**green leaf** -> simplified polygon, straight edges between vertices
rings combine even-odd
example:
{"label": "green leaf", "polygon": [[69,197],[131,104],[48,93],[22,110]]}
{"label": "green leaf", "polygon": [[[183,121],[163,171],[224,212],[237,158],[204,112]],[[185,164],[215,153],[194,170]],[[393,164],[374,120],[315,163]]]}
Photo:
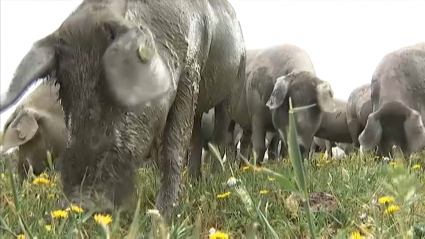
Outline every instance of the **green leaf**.
{"label": "green leaf", "polygon": [[141,200],[139,197],[137,204],[136,210],[133,217],[133,220],[131,224],[129,232],[125,237],[126,238],[136,238],[137,236],[138,231],[139,227],[140,215],[140,208]]}
{"label": "green leaf", "polygon": [[100,230],[99,231],[102,238],[109,239],[110,237],[109,233],[109,229],[108,226],[104,225],[105,224],[100,224],[99,227]]}
{"label": "green leaf", "polygon": [[222,160],[221,155],[217,147],[216,147],[212,144],[209,142],[208,144],[209,148],[213,153],[213,154],[218,161],[219,161],[223,171],[225,170],[224,164],[223,162],[223,158]]}
{"label": "green leaf", "polygon": [[82,217],[81,222],[84,223],[93,216],[93,215],[97,210],[97,208],[95,207],[93,208]]}
{"label": "green leaf", "polygon": [[50,151],[48,149],[46,152],[47,156],[47,160],[49,167],[50,170],[53,171],[55,170],[52,158],[52,155]]}

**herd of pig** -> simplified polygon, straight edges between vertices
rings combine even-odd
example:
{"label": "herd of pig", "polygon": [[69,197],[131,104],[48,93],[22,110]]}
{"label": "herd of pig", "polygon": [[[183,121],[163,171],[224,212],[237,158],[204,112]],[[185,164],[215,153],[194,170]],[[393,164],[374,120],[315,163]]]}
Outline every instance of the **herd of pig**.
{"label": "herd of pig", "polygon": [[[99,206],[104,212],[123,204],[134,193],[134,176],[136,169],[149,159],[153,159],[163,174],[156,205],[163,214],[170,215],[174,204],[178,201],[182,164],[187,163],[190,175],[195,179],[201,178],[201,161],[203,148],[208,151],[208,142],[218,145],[222,154],[235,159],[239,154],[249,159],[253,150],[261,164],[267,149],[269,160],[285,157],[290,98],[293,107],[310,106],[295,113],[298,144],[305,158],[318,147],[329,152],[334,143],[348,153],[356,149],[374,150],[379,156],[389,156],[394,145],[399,147],[406,157],[425,146],[425,129],[423,125],[425,114],[425,43],[404,47],[385,55],[373,73],[370,84],[362,85],[352,91],[348,101],[334,98],[330,84],[318,77],[307,53],[295,45],[286,44],[260,49],[246,50],[241,27],[233,9],[227,1],[202,1],[190,4],[186,1],[85,0],[53,33],[36,42],[18,66],[7,92],[1,96],[0,112],[4,111],[19,100],[28,87],[40,78],[45,80],[20,103],[4,125],[1,141],[3,152],[18,146],[18,171],[21,179],[25,178],[30,164],[37,175],[46,168],[46,150],[51,151],[56,157],[67,202],[61,202],[62,206],[72,203],[88,208]],[[235,146],[240,142],[240,154]]]}

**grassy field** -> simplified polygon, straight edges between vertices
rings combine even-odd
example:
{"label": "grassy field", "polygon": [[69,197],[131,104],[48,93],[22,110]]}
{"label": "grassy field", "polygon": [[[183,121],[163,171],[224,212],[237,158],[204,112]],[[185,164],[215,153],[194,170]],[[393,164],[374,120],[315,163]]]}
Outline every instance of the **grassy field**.
{"label": "grassy field", "polygon": [[[212,172],[208,165],[203,166],[204,178],[198,183],[192,184],[185,169],[182,173],[182,189],[179,201],[175,209],[177,215],[171,224],[166,223],[154,208],[156,194],[159,187],[159,171],[154,168],[140,168],[136,182],[135,209],[130,213],[123,213],[116,211],[111,215],[95,214],[91,211],[85,212],[76,205],[65,210],[58,210],[57,203],[65,197],[61,192],[60,177],[53,169],[35,178],[30,171],[28,180],[21,186],[16,183],[16,173],[12,165],[13,158],[0,159],[0,206],[0,238],[98,238],[264,238],[425,238],[425,154],[421,153],[414,155],[409,162],[398,157],[394,162],[379,162],[371,155],[362,155],[354,154],[342,160],[327,160],[320,156],[316,156],[310,161],[302,162],[298,146],[293,113],[302,108],[290,110],[288,139],[290,159],[285,159],[264,165],[260,168],[251,166],[240,169],[229,163],[221,164],[224,172]],[[215,159],[222,162],[215,148],[211,147]]]}
{"label": "grassy field", "polygon": [[[170,233],[170,238],[208,238],[211,228],[228,234],[230,238],[269,238],[311,238],[306,211],[301,203],[302,193],[298,193],[295,173],[290,160],[286,159],[278,162],[268,163],[262,168],[243,168],[225,166],[225,172],[212,175],[208,166],[204,166],[204,179],[197,185],[192,185],[185,171],[183,173],[184,184],[178,208],[179,213],[173,224],[168,227],[163,224],[161,217],[152,211],[159,182],[158,170],[151,168],[140,169],[137,193],[140,204],[135,214],[121,213],[111,214],[112,222],[108,224],[108,220],[101,220],[90,212],[78,212],[77,208],[63,212],[55,212],[57,201],[63,197],[58,173],[49,171],[37,178],[32,176],[20,186],[16,185],[16,199],[6,162],[3,158],[0,167],[2,172],[0,182],[1,191],[0,202],[1,238],[29,238],[91,238],[99,236],[105,238],[166,238],[166,234]],[[421,153],[409,165],[402,162],[384,163],[376,163],[372,156],[365,156],[364,161],[357,154],[341,160],[325,160],[318,156],[312,161],[304,163],[306,187],[310,195],[310,204],[313,226],[316,237],[357,238],[425,238],[425,160]],[[266,172],[265,167],[279,174],[273,175]],[[216,233],[215,238],[225,238]],[[382,197],[389,197],[384,204]]]}

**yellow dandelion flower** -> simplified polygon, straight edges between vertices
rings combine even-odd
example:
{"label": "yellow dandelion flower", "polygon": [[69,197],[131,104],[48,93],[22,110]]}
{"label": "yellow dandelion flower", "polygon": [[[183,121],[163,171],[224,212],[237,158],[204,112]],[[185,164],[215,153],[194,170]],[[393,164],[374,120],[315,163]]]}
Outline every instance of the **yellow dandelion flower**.
{"label": "yellow dandelion flower", "polygon": [[106,215],[97,214],[95,215],[94,216],[94,221],[95,219],[96,223],[106,225],[110,224],[112,222],[112,218],[110,214]]}
{"label": "yellow dandelion flower", "polygon": [[34,178],[33,184],[36,185],[47,185],[51,184],[51,181],[45,178],[39,177],[35,179]]}
{"label": "yellow dandelion flower", "polygon": [[47,231],[51,231],[52,230],[52,226],[50,225],[45,225],[46,232]]}
{"label": "yellow dandelion flower", "polygon": [[217,198],[223,198],[227,197],[232,193],[229,192],[228,192],[221,194],[217,195]]}
{"label": "yellow dandelion flower", "polygon": [[390,214],[396,212],[400,210],[400,207],[396,205],[392,205],[390,206],[385,210],[385,214]]}
{"label": "yellow dandelion flower", "polygon": [[360,233],[359,231],[354,231],[351,235],[350,239],[359,239],[363,238]]}
{"label": "yellow dandelion flower", "polygon": [[419,169],[422,167],[418,164],[417,164],[413,166],[412,169]]}
{"label": "yellow dandelion flower", "polygon": [[391,167],[392,166],[396,166],[398,164],[395,162],[390,162]]}
{"label": "yellow dandelion flower", "polygon": [[393,203],[395,201],[393,197],[391,197],[385,196],[387,197],[382,197],[378,199],[378,202],[381,204]]}
{"label": "yellow dandelion flower", "polygon": [[63,210],[57,210],[53,212],[52,213],[52,217],[55,218],[67,218],[68,216],[68,215],[67,211]]}
{"label": "yellow dandelion flower", "polygon": [[71,210],[76,213],[82,213],[85,211],[80,207],[75,205],[71,205],[68,209],[67,207],[67,211]]}
{"label": "yellow dandelion flower", "polygon": [[215,233],[209,235],[209,239],[228,239],[229,237],[229,235],[223,232],[218,231],[214,232]]}
{"label": "yellow dandelion flower", "polygon": [[268,180],[271,181],[275,181],[275,178],[271,177],[268,177]]}
{"label": "yellow dandelion flower", "polygon": [[24,239],[27,237],[23,234],[19,234],[17,237],[17,239]]}
{"label": "yellow dandelion flower", "polygon": [[245,166],[241,169],[244,171],[248,170],[252,167],[249,166]]}
{"label": "yellow dandelion flower", "polygon": [[258,193],[263,194],[267,194],[268,192],[268,190],[262,190]]}

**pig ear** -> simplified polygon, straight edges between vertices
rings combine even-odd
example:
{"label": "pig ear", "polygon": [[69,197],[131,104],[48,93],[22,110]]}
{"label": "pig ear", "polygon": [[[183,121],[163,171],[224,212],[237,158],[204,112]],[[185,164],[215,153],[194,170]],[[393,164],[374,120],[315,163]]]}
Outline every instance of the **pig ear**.
{"label": "pig ear", "polygon": [[333,92],[329,83],[327,82],[323,82],[319,84],[318,84],[316,88],[317,95],[320,108],[325,112],[331,113],[335,112],[335,104],[333,100]]}
{"label": "pig ear", "polygon": [[151,101],[159,97],[174,87],[169,68],[157,53],[154,44],[154,39],[152,33],[147,29],[140,29],[137,27],[132,27],[122,35],[115,39],[105,52],[102,58],[105,74],[105,78],[111,94],[115,98],[117,103],[123,106],[130,107]]}
{"label": "pig ear", "polygon": [[[116,41],[122,38],[124,39],[120,41],[126,44],[114,42],[107,50],[104,58],[109,58],[119,51],[123,51],[123,47],[129,48],[137,54],[142,63],[148,63],[153,57],[155,53],[155,49],[153,39],[153,35],[149,29],[142,29],[136,25],[132,23],[125,20],[117,20],[115,19],[105,23],[105,27],[108,28],[114,37],[115,41]],[[133,46],[137,46],[136,48]]]}
{"label": "pig ear", "polygon": [[365,128],[358,138],[359,141],[361,146],[366,150],[370,150],[376,147],[380,141],[382,136],[382,126],[380,122],[378,113],[374,112],[369,115],[368,118]]}
{"label": "pig ear", "polygon": [[104,29],[109,30],[115,40],[129,31],[132,27],[131,23],[127,21],[124,19],[117,19],[113,18],[115,19],[110,19],[109,21],[105,21],[103,24]]}
{"label": "pig ear", "polygon": [[408,116],[404,123],[404,128],[409,147],[412,152],[416,152],[418,151],[424,146],[425,142],[425,129],[420,115],[417,111],[413,110],[411,110],[410,116]]}
{"label": "pig ear", "polygon": [[277,79],[270,97],[269,98],[266,104],[266,106],[270,109],[275,109],[282,105],[286,97],[289,88],[290,82],[287,76],[282,76],[278,78]]}
{"label": "pig ear", "polygon": [[18,115],[6,129],[3,135],[2,142],[3,147],[2,152],[6,151],[11,148],[21,145],[33,138],[36,133],[38,129],[38,124],[33,114],[27,112],[23,112]]}
{"label": "pig ear", "polygon": [[4,111],[19,100],[27,89],[31,85],[38,79],[51,75],[55,67],[56,61],[55,48],[55,44],[57,40],[56,31],[50,35],[34,43],[30,51],[26,54],[17,67],[8,89],[7,92],[1,94],[0,99],[0,113]]}

